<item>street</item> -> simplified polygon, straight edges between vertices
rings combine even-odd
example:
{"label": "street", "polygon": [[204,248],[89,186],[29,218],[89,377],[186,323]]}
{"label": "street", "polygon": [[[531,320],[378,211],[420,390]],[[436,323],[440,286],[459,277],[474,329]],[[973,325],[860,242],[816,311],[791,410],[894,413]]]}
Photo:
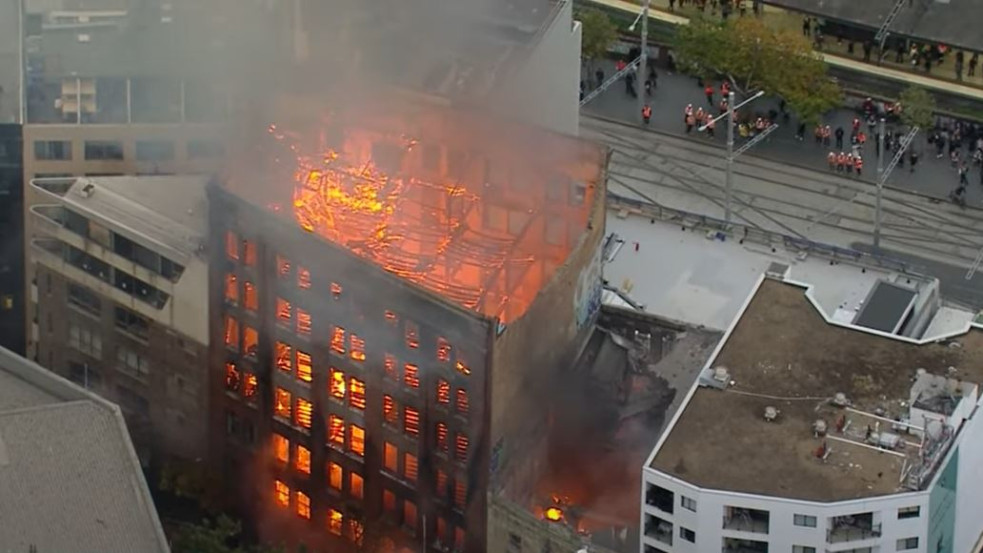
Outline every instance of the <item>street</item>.
{"label": "street", "polygon": [[[904,167],[897,167],[887,180],[887,186],[944,199],[959,183],[958,173],[951,165],[947,156],[942,159],[936,159],[934,146],[927,143],[927,133],[923,131],[914,138],[913,146],[919,154],[919,161],[915,171],[911,173],[907,157]],[[652,129],[680,136],[684,136],[683,112],[686,105],[692,103],[694,107],[709,107],[703,90],[692,77],[670,73],[663,67],[658,67],[658,85],[650,102],[653,112],[650,125]],[[800,142],[794,137],[798,122],[794,114],[787,125],[779,118],[780,128],[746,154],[822,171],[829,172],[826,157],[835,144],[835,139],[831,139],[832,146],[815,145],[812,126],[807,126],[805,139]],[[583,108],[583,114],[593,114],[642,126],[637,100],[627,95],[625,85],[623,81],[615,83]],[[983,187],[980,167],[970,165],[967,201],[968,206],[983,207]],[[840,125],[845,131],[845,148],[848,152],[851,122],[856,115],[852,110],[840,109],[826,117],[824,123],[830,125],[834,131]],[[871,136],[864,150],[864,181],[874,182],[877,175],[876,147]],[[727,129],[723,119],[717,124],[715,140],[693,130],[690,139],[725,145]],[[745,112],[766,114],[770,109],[778,109],[777,101],[763,98],[745,107]],[[606,78],[616,73],[613,63],[604,63]],[[714,104],[720,101],[719,82],[715,82]],[[735,147],[740,147],[741,138],[735,137]],[[890,152],[884,162],[885,167],[890,161]],[[640,94],[643,88],[638,82],[637,87]],[[711,113],[718,113],[715,104]],[[862,128],[867,132],[865,123]]]}

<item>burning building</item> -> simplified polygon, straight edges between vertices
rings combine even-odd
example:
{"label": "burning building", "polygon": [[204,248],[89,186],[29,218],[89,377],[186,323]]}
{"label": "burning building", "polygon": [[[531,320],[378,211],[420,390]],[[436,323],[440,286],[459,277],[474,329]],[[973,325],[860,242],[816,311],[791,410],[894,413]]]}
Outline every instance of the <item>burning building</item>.
{"label": "burning building", "polygon": [[263,539],[373,550],[424,543],[429,551],[501,550],[489,542],[489,495],[524,501],[545,464],[546,411],[540,402],[563,363],[574,358],[600,306],[600,244],[603,237],[606,153],[599,147],[572,138],[445,107],[389,99],[371,110],[325,113],[293,103],[292,114],[270,126],[260,165],[230,174],[224,184],[210,187],[210,308],[213,456],[259,526]]}

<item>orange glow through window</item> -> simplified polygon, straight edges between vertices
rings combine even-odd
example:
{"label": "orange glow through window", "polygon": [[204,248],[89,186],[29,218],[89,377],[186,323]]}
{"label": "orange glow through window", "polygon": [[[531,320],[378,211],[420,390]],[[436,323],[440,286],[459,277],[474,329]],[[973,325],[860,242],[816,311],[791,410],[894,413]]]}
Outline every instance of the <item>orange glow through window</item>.
{"label": "orange glow through window", "polygon": [[464,462],[467,460],[468,452],[469,441],[466,435],[462,434],[458,434],[456,438],[455,458],[460,462]]}
{"label": "orange glow through window", "polygon": [[340,355],[345,355],[345,332],[344,328],[335,325],[332,329],[331,343],[330,346],[332,351]]}
{"label": "orange glow through window", "polygon": [[304,382],[310,383],[312,380],[312,359],[310,355],[297,349],[297,378]]}
{"label": "orange glow through window", "polygon": [[311,471],[311,451],[304,446],[298,445],[296,449],[296,454],[295,467],[299,472],[310,475]]}
{"label": "orange glow through window", "polygon": [[254,284],[248,281],[243,284],[244,290],[244,305],[246,309],[254,312],[258,310],[258,296],[256,288]]}
{"label": "orange glow through window", "polygon": [[364,481],[361,475],[350,471],[349,476],[350,495],[355,498],[360,499],[364,498]]}
{"label": "orange glow through window", "polygon": [[364,456],[365,450],[365,429],[354,424],[350,424],[350,443],[349,450],[359,456]]}
{"label": "orange glow through window", "polygon": [[342,489],[343,475],[343,468],[339,464],[332,462],[328,462],[328,482],[330,487],[340,491]]}
{"label": "orange glow through window", "polygon": [[399,416],[398,411],[398,407],[393,397],[387,394],[388,395],[384,395],[383,402],[384,421],[391,424],[396,422]]}
{"label": "orange glow through window", "polygon": [[438,468],[437,473],[435,486],[437,495],[443,497],[447,493],[448,477],[446,473],[442,470]]}
{"label": "orange glow through window", "polygon": [[291,394],[287,390],[277,387],[275,395],[275,415],[285,419],[290,420],[291,416]]}
{"label": "orange glow through window", "polygon": [[310,520],[311,515],[311,505],[309,496],[299,491],[296,493],[297,505],[296,510],[299,517]]}
{"label": "orange glow through window", "polygon": [[290,274],[291,268],[290,261],[286,258],[280,255],[276,255],[276,261],[278,276],[284,277]]}
{"label": "orange glow through window", "polygon": [[274,457],[276,461],[286,464],[289,460],[289,442],[287,438],[278,434],[273,434],[273,443]]}
{"label": "orange glow through window", "polygon": [[289,373],[292,369],[292,347],[284,342],[277,341],[275,345],[275,361],[278,369]]}
{"label": "orange glow through window", "polygon": [[404,406],[404,428],[405,432],[416,437],[419,433],[419,413],[415,408],[408,406]]}
{"label": "orange glow through window", "polygon": [[309,289],[311,286],[311,278],[310,271],[307,269],[302,267],[298,267],[297,275],[298,277],[298,287],[301,289]]}
{"label": "orange glow through window", "polygon": [[243,240],[244,263],[248,266],[256,266],[257,260],[257,254],[256,245],[253,241]]}
{"label": "orange glow through window", "polygon": [[343,290],[341,285],[337,283],[332,282],[330,286],[330,292],[333,298],[336,300],[340,299]]}
{"label": "orange glow through window", "polygon": [[331,533],[338,536],[342,535],[343,524],[344,520],[343,514],[339,511],[334,509],[329,509],[328,514],[328,528]]}
{"label": "orange glow through window", "polygon": [[297,333],[304,336],[309,336],[312,328],[312,321],[310,313],[298,307],[297,312],[297,322],[296,320]]}
{"label": "orange glow through window", "polygon": [[275,500],[277,505],[282,508],[288,508],[290,501],[290,489],[283,481],[275,480]]}
{"label": "orange glow through window", "polygon": [[418,472],[418,464],[416,456],[407,452],[404,456],[404,475],[408,481],[414,482],[417,480]]}
{"label": "orange glow through window", "polygon": [[393,380],[398,380],[397,369],[398,364],[395,356],[390,354],[386,354],[384,358],[384,367],[386,374],[386,376]]}
{"label": "orange glow through window", "polygon": [[348,539],[359,547],[363,546],[364,530],[363,523],[355,519],[349,518],[347,528],[348,529],[347,534]]}
{"label": "orange glow through window", "polygon": [[239,344],[239,325],[236,319],[227,315],[225,319],[224,336],[224,341],[226,346],[235,350],[238,350]]}
{"label": "orange glow through window", "polygon": [[404,365],[404,384],[412,388],[418,388],[420,383],[418,373],[418,366],[408,363]]}
{"label": "orange glow through window", "polygon": [[235,233],[231,231],[227,231],[225,240],[227,257],[232,260],[238,260],[239,258],[238,238]]}
{"label": "orange glow through window", "polygon": [[386,322],[392,325],[396,325],[398,321],[398,318],[395,312],[388,310],[386,310],[384,315]]}
{"label": "orange glow through window", "polygon": [[229,302],[234,304],[239,302],[239,293],[238,280],[235,274],[230,273],[226,275],[225,282],[225,299]]}
{"label": "orange glow through window", "polygon": [[446,339],[442,338],[438,338],[437,349],[437,357],[438,361],[443,362],[448,362],[450,359],[451,349],[451,345]]}
{"label": "orange glow through window", "polygon": [[295,416],[295,424],[305,429],[310,429],[312,422],[312,414],[313,410],[312,403],[302,398],[298,398],[297,401]]}
{"label": "orange glow through window", "polygon": [[243,389],[243,396],[248,400],[255,400],[258,392],[258,380],[255,374],[246,372],[245,375]]}
{"label": "orange glow through window", "polygon": [[437,446],[440,450],[445,452],[448,451],[449,446],[448,437],[448,426],[442,422],[438,422],[436,425],[436,440]]}
{"label": "orange glow through window", "polygon": [[226,370],[225,381],[226,389],[233,392],[237,392],[239,390],[241,383],[241,379],[240,374],[234,362],[226,362]]}
{"label": "orange glow through window", "polygon": [[360,361],[364,361],[366,357],[365,354],[365,343],[363,339],[352,333],[350,337],[351,347],[350,355],[353,360]]}
{"label": "orange glow through window", "polygon": [[248,356],[255,356],[258,352],[258,333],[255,328],[246,326],[243,333],[243,353]]}
{"label": "orange glow through window", "polygon": [[337,446],[344,447],[345,443],[345,425],[344,421],[341,417],[331,414],[328,418],[328,439],[329,443]]}
{"label": "orange glow through window", "polygon": [[456,409],[458,413],[463,415],[467,415],[469,410],[469,401],[467,391],[463,389],[458,389],[456,392]]}
{"label": "orange glow through window", "polygon": [[290,324],[292,317],[292,306],[290,302],[282,298],[277,298],[276,307],[277,318],[281,323]]}
{"label": "orange glow through window", "polygon": [[350,379],[349,402],[351,406],[357,409],[363,410],[366,408],[365,383],[353,377]]}
{"label": "orange glow through window", "polygon": [[454,493],[454,500],[455,506],[461,509],[465,507],[467,495],[467,488],[465,483],[462,480],[459,479],[455,480]]}
{"label": "orange glow through window", "polygon": [[416,324],[407,320],[405,330],[405,337],[406,343],[408,347],[414,349],[418,348],[419,344],[419,333],[418,328]]}
{"label": "orange glow through window", "polygon": [[439,379],[437,386],[437,394],[436,399],[439,404],[448,405],[450,401],[450,395],[451,389],[450,384],[447,380]]}
{"label": "orange glow through window", "polygon": [[346,383],[344,373],[337,369],[332,367],[329,371],[329,392],[331,396],[336,399],[343,400],[345,399],[346,391]]}

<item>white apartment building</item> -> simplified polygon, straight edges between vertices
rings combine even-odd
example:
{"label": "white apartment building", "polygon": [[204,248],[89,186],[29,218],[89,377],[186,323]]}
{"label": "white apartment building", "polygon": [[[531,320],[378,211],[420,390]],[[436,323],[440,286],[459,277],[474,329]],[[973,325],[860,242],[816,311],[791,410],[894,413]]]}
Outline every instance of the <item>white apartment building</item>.
{"label": "white apartment building", "polygon": [[[812,288],[777,274],[760,279],[643,467],[640,552],[649,553],[883,553],[962,553],[974,550],[983,529],[983,417],[979,411],[979,385],[983,380],[983,326],[963,320],[953,325],[933,320],[922,337],[909,337],[896,330],[921,316],[911,309],[922,294],[878,297],[876,287],[851,319],[847,309],[824,306]],[[890,283],[904,289],[905,276]],[[938,317],[954,315],[946,308]]]}
{"label": "white apartment building", "polygon": [[39,201],[28,210],[35,233],[28,251],[28,264],[35,277],[31,285],[31,300],[38,308],[30,329],[31,341],[37,345],[37,356],[45,367],[121,405],[142,458],[157,450],[191,460],[204,456],[207,395],[208,275],[204,248],[207,219],[204,177],[147,176],[143,177],[60,178],[32,180],[31,186]]}

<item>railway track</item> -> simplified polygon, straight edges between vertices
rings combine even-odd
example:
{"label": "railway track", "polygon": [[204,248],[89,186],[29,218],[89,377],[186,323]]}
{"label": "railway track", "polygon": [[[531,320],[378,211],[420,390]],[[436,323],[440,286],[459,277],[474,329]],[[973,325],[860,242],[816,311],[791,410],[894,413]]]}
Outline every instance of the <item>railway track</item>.
{"label": "railway track", "polygon": [[[873,184],[836,174],[812,171],[746,155],[734,162],[733,204],[735,221],[757,228],[848,247],[857,242],[871,242],[873,234],[876,190]],[[721,148],[612,121],[585,116],[581,120],[581,135],[604,143],[613,150],[608,172],[610,191],[617,193],[619,188],[643,200],[673,208],[694,211],[701,207],[707,215],[718,216],[723,212],[725,200],[724,154]],[[955,205],[887,188],[882,197],[881,247],[968,267],[972,265],[983,248],[983,211],[959,208]]]}

